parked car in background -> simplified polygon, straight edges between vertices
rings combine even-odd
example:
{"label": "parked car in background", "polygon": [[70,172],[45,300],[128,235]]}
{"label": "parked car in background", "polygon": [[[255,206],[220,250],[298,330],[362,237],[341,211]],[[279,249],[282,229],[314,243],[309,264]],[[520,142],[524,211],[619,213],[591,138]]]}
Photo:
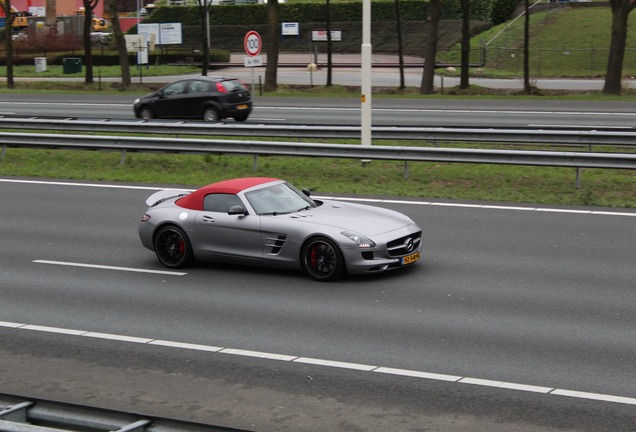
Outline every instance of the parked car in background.
{"label": "parked car in background", "polygon": [[172,83],[153,93],[136,99],[133,106],[135,117],[145,119],[161,118],[200,119],[213,122],[221,121],[226,118],[232,118],[238,121],[245,121],[252,112],[252,99],[249,90],[240,80],[233,78],[211,78],[203,77],[183,79]]}

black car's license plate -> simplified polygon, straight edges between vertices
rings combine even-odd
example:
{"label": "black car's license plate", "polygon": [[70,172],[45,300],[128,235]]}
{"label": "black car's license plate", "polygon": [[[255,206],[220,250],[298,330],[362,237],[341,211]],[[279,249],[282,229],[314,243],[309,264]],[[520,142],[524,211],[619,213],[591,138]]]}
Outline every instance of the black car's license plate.
{"label": "black car's license plate", "polygon": [[402,265],[407,265],[415,262],[420,259],[420,252],[417,252],[406,256],[402,258]]}
{"label": "black car's license plate", "polygon": [[237,108],[238,109],[247,109],[248,107],[248,105],[246,104],[240,104],[242,105],[238,105]]}

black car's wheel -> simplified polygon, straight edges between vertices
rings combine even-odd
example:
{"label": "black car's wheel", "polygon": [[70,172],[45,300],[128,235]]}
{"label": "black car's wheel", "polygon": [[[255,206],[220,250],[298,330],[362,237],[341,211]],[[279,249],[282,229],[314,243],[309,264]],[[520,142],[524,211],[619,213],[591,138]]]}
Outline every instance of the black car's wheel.
{"label": "black car's wheel", "polygon": [[334,242],[324,237],[316,237],[308,241],[303,247],[301,257],[303,268],[309,276],[319,281],[331,281],[336,279],[341,276],[344,270],[344,260],[341,252]]}
{"label": "black car's wheel", "polygon": [[159,261],[165,266],[171,268],[178,268],[185,267],[193,261],[193,253],[191,245],[187,236],[181,229],[175,226],[165,226],[159,230],[155,236],[154,243],[154,248]]}
{"label": "black car's wheel", "polygon": [[140,118],[148,120],[149,119],[154,119],[155,117],[154,111],[149,107],[145,106],[140,109]]}
{"label": "black car's wheel", "polygon": [[234,117],[235,121],[242,122],[243,122],[248,119],[248,115],[242,115]]}
{"label": "black car's wheel", "polygon": [[212,122],[216,122],[220,121],[220,116],[218,110],[212,107],[208,107],[204,109],[202,117],[204,121]]}

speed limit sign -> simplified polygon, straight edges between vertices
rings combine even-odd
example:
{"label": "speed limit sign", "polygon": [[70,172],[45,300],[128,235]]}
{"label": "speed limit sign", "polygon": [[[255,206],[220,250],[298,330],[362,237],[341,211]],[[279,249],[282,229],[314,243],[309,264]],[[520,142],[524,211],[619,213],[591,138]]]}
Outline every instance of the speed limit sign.
{"label": "speed limit sign", "polygon": [[260,53],[262,46],[262,41],[260,35],[255,31],[250,31],[245,35],[244,42],[244,47],[246,54],[252,57],[256,56]]}

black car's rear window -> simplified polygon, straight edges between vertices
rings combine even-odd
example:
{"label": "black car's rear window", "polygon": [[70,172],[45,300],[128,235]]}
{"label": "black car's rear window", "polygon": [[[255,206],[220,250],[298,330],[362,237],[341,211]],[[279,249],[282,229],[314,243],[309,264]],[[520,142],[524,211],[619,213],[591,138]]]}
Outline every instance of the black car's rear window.
{"label": "black car's rear window", "polygon": [[240,80],[236,79],[232,79],[234,80],[227,80],[221,81],[221,83],[225,88],[228,92],[233,92],[238,91],[247,90]]}

